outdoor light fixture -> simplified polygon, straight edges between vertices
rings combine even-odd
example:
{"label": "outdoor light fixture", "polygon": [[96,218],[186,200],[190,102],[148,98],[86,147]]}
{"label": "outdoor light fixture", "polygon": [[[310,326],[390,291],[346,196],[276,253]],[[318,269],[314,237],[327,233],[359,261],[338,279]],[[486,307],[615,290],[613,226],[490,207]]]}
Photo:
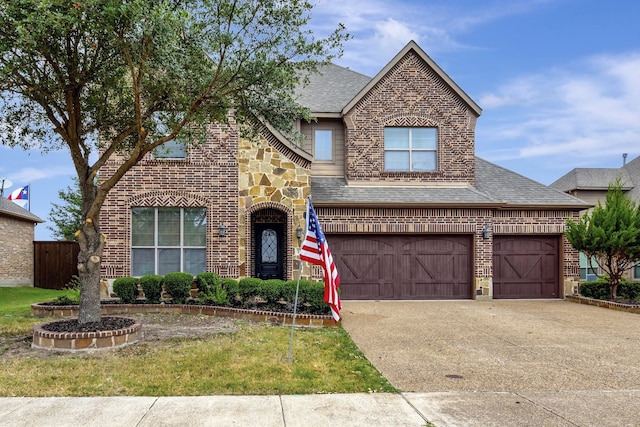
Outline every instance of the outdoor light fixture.
{"label": "outdoor light fixture", "polygon": [[225,223],[221,223],[218,229],[219,233],[219,237],[221,237],[222,238],[226,236],[227,227],[223,224]]}
{"label": "outdoor light fixture", "polygon": [[490,237],[491,232],[492,230],[488,226],[484,226],[484,227],[482,230],[482,236],[484,240],[488,240]]}
{"label": "outdoor light fixture", "polygon": [[301,226],[298,226],[296,230],[296,235],[299,241],[302,238],[303,234],[303,230]]}

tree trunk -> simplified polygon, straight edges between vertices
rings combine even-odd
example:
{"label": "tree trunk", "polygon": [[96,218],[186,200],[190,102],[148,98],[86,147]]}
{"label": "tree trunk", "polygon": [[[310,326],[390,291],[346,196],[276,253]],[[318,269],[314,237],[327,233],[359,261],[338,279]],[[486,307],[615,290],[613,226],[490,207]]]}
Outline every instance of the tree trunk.
{"label": "tree trunk", "polygon": [[80,324],[100,321],[101,317],[100,308],[100,275],[102,255],[104,244],[104,238],[99,232],[97,225],[90,221],[85,221],[83,228],[78,234],[77,239],[79,243],[80,249],[78,257],[78,269],[81,286],[80,303],[78,321]]}

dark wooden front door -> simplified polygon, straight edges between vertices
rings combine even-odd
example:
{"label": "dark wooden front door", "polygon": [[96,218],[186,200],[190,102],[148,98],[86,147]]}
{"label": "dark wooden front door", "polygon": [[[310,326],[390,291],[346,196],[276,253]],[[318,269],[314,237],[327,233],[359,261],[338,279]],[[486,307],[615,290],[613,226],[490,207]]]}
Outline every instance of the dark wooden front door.
{"label": "dark wooden front door", "polygon": [[559,236],[494,236],[493,262],[494,274],[493,282],[494,298],[559,298]]}
{"label": "dark wooden front door", "polygon": [[284,228],[282,224],[255,224],[255,245],[256,249],[255,256],[255,267],[256,277],[264,279],[284,279],[284,273],[283,269],[284,263]]}
{"label": "dark wooden front door", "polygon": [[326,236],[341,279],[341,298],[349,299],[472,299],[472,236],[468,235],[336,235]]}

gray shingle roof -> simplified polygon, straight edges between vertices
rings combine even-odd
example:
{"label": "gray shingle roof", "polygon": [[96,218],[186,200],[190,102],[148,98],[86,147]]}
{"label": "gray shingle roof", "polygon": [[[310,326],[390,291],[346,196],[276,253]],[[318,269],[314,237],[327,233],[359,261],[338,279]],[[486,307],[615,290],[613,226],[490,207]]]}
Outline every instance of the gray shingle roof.
{"label": "gray shingle roof", "polygon": [[575,168],[551,184],[549,186],[564,192],[569,192],[575,190],[607,190],[609,184],[617,178],[621,178],[624,187],[628,189],[632,186],[632,182],[626,170],[622,168]]}
{"label": "gray shingle roof", "polygon": [[315,73],[309,76],[310,81],[308,85],[298,89],[298,102],[302,105],[310,109],[312,113],[340,113],[345,105],[355,97],[360,91],[372,78],[343,67],[334,64],[330,64],[320,68],[319,73]]}
{"label": "gray shingle roof", "polygon": [[13,202],[3,197],[0,197],[0,215],[9,216],[28,221],[39,223],[46,222],[37,216]]}
{"label": "gray shingle roof", "polygon": [[348,185],[344,178],[321,177],[312,177],[311,184],[314,203],[321,205],[410,205],[414,206],[425,205],[488,206],[559,207],[580,210],[589,206],[583,201],[479,158],[476,158],[476,187],[458,187],[428,186],[428,182],[424,187],[412,185],[408,186],[388,185],[390,186]]}
{"label": "gray shingle roof", "polygon": [[590,206],[581,200],[556,189],[549,187],[531,179],[482,159],[476,157],[476,186],[477,190],[496,200],[505,202],[509,205],[518,206],[546,206],[550,207],[557,206],[583,208]]}

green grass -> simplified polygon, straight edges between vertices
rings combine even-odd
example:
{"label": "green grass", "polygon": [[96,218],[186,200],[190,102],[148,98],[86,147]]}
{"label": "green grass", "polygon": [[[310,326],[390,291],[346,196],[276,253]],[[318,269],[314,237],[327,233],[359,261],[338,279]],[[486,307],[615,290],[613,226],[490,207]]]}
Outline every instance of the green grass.
{"label": "green grass", "polygon": [[[35,353],[29,357],[3,357],[0,351],[0,396],[103,396],[126,395],[130,396],[205,395],[219,394],[244,395],[376,392],[397,392],[369,362],[342,328],[296,329],[291,363],[287,363],[290,328],[274,325],[239,322],[237,332],[217,334],[206,338],[175,339],[156,344],[142,342],[117,350],[80,354],[53,353],[41,358]],[[0,323],[0,333],[14,335],[23,334],[42,319],[33,319],[28,316],[28,307],[33,302],[49,300],[59,295],[50,291],[36,290],[29,292],[15,288],[0,288],[0,315],[11,310],[20,327],[11,326],[15,332],[5,331],[5,323]]]}
{"label": "green grass", "polygon": [[31,317],[31,304],[46,301],[52,300],[61,295],[65,295],[66,291],[53,290],[27,287],[0,287],[0,335],[9,334],[15,334],[28,332],[34,325],[42,322],[42,319]]}

